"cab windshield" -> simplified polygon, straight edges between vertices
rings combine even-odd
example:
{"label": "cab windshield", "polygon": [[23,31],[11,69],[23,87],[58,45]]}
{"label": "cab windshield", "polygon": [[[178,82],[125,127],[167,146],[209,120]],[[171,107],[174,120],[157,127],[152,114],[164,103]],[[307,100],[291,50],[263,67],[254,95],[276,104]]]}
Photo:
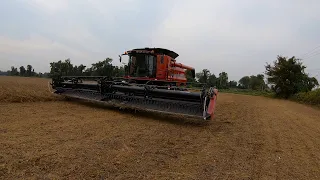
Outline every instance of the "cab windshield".
{"label": "cab windshield", "polygon": [[156,75],[156,56],[145,54],[132,54],[130,55],[129,56],[128,71],[128,75],[132,77],[155,77]]}

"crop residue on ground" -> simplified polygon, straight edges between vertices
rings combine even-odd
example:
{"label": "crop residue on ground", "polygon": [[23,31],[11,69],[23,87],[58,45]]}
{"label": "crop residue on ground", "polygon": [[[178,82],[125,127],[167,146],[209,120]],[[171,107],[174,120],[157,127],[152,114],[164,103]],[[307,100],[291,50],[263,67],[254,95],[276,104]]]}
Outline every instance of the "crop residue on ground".
{"label": "crop residue on ground", "polygon": [[174,119],[160,118],[153,116],[130,113],[68,101],[55,101],[55,97],[48,90],[48,79],[9,77],[0,77],[0,179],[180,179],[319,179],[320,175],[320,110],[288,101],[271,99],[262,97],[220,93],[217,103],[215,121],[203,124],[196,124]]}

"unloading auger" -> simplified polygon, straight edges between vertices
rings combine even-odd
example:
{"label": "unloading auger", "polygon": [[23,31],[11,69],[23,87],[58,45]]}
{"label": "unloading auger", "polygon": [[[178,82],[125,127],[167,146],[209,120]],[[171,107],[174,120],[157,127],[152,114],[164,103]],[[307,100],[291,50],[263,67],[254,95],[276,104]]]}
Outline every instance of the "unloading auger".
{"label": "unloading auger", "polygon": [[179,56],[174,52],[166,49],[158,48],[144,48],[142,49],[134,49],[126,52],[120,56],[120,62],[123,55],[129,55],[129,61],[125,68],[125,76],[120,78],[101,76],[55,76],[52,80],[51,84],[56,93],[67,97],[107,103],[120,108],[126,108],[159,112],[167,114],[173,114],[204,119],[204,120],[213,119],[214,115],[216,102],[217,98],[218,90],[213,87],[203,87],[200,92],[189,92],[185,87],[187,82],[186,75],[186,70],[190,70],[195,78],[195,72],[194,68],[176,62],[175,58]]}

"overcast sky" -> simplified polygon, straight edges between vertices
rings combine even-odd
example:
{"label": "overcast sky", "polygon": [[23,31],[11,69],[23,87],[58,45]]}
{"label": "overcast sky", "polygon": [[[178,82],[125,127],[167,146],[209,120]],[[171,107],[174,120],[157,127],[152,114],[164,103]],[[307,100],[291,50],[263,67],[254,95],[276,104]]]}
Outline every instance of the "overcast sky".
{"label": "overcast sky", "polygon": [[[266,62],[273,62],[278,55],[304,57],[304,64],[308,67],[307,71],[314,76],[319,75],[320,69],[320,0],[191,0],[53,0],[0,0],[0,70],[7,70],[13,65],[17,67],[31,63],[37,72],[49,71],[49,62],[70,58],[72,63],[89,65],[107,57],[113,58],[115,64],[119,64],[118,55],[129,49],[144,47],[159,47],[171,49],[181,55],[176,59],[182,63],[195,67],[197,71],[206,68],[217,75],[222,71],[227,72],[230,80],[239,80],[242,76],[263,73]],[[315,47],[319,48],[311,52]]]}

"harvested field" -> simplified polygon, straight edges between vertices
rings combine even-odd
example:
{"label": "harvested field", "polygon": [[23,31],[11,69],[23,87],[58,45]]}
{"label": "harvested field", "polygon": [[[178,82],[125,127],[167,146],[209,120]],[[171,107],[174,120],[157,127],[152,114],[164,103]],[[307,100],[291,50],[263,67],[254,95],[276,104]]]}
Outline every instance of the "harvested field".
{"label": "harvested field", "polygon": [[0,102],[35,102],[52,101],[57,100],[57,97],[53,96],[52,95],[49,91],[48,81],[49,83],[50,79],[39,78],[21,77],[1,77],[0,75]]}
{"label": "harvested field", "polygon": [[[208,123],[197,123],[157,116],[128,113],[71,101],[59,101],[48,92],[47,79],[0,77],[0,179],[309,179],[320,179],[320,110],[307,106],[288,101],[271,99],[263,97],[220,93],[217,104],[215,120]],[[28,93],[37,99],[29,98]],[[4,92],[12,89],[14,93]],[[23,91],[22,87],[30,87]],[[11,99],[21,99],[16,101]]]}

